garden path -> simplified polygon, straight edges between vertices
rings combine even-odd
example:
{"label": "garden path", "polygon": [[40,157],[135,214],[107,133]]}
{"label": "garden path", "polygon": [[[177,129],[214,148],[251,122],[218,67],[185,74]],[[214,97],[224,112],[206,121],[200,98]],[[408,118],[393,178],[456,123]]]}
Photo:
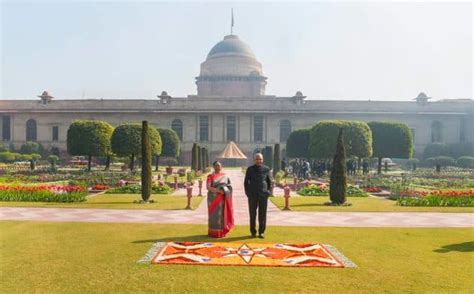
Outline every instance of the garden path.
{"label": "garden path", "polygon": [[[305,212],[281,211],[269,200],[267,223],[271,231],[271,226],[302,226],[347,227],[474,227],[474,213],[469,213],[393,212]],[[23,220],[42,221],[124,223],[152,223],[175,224],[207,224],[207,202],[205,199],[196,210],[152,210],[122,209],[48,208],[13,207],[0,207],[0,220]],[[243,183],[244,174],[239,170],[228,170],[227,173],[230,177],[234,188],[234,206],[235,224],[240,225],[248,225],[248,220],[247,200],[244,192]],[[198,190],[194,190],[192,195],[197,195]],[[207,192],[204,187],[203,194]]]}

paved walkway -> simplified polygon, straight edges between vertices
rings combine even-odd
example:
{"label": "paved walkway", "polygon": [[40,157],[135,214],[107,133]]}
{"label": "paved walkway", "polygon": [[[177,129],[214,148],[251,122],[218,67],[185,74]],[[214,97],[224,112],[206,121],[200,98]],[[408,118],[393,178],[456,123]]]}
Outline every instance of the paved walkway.
{"label": "paved walkway", "polygon": [[[474,213],[404,213],[400,212],[386,213],[346,212],[303,212],[281,211],[269,200],[267,224],[271,226],[308,226],[353,227],[474,227]],[[159,210],[97,209],[40,208],[0,207],[0,220],[17,220],[94,222],[115,223],[156,223],[179,224],[207,224],[207,202],[205,198],[195,211],[179,210]],[[243,187],[243,174],[239,169],[226,171],[231,178],[234,189],[234,207],[235,223],[240,226],[249,224],[247,201]],[[205,187],[202,194],[206,194]],[[195,189],[193,195],[199,191]]]}

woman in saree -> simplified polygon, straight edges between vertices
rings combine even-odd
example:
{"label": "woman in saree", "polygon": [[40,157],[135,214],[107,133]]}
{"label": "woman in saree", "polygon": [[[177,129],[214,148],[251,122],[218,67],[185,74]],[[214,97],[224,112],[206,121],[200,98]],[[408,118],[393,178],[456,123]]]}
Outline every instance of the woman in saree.
{"label": "woman in saree", "polygon": [[225,237],[228,232],[233,228],[234,224],[232,197],[232,188],[229,177],[224,173],[222,171],[222,167],[220,161],[213,162],[214,172],[207,176],[207,185],[208,195],[207,199],[208,207],[208,215],[209,219],[208,224],[208,235],[212,237],[219,238]]}

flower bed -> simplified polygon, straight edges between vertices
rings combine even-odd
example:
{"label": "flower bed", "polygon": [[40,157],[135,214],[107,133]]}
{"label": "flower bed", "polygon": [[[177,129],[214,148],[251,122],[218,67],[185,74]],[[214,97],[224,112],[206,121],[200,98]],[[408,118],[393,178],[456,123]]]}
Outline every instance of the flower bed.
{"label": "flower bed", "polygon": [[[329,196],[329,189],[327,185],[325,184],[319,185],[315,184],[311,184],[307,186],[302,188],[296,193],[302,196]],[[367,193],[360,189],[354,186],[349,186],[347,187],[346,196],[349,197],[367,197],[368,195]]]}
{"label": "flower bed", "polygon": [[99,190],[101,191],[106,190],[112,188],[109,185],[105,185],[98,184],[94,185],[92,188],[91,186],[91,190]]}
{"label": "flower bed", "polygon": [[298,194],[302,196],[328,196],[329,190],[327,186],[325,185],[310,184],[306,186],[297,191],[297,195]]}
{"label": "flower bed", "polygon": [[0,201],[17,201],[40,202],[84,202],[87,194],[86,187],[69,185],[33,185],[29,186],[13,185],[0,185]]}
{"label": "flower bed", "polygon": [[368,195],[368,194],[359,188],[354,186],[349,186],[347,187],[346,196],[349,197],[367,197]]}
{"label": "flower bed", "polygon": [[[106,194],[141,194],[141,185],[137,184],[133,184],[131,185],[126,185],[118,187],[113,188],[106,191]],[[158,184],[160,185],[153,185],[151,191],[152,194],[170,194],[173,190],[172,188],[167,185],[163,184]]]}
{"label": "flower bed", "polygon": [[362,189],[366,192],[371,193],[378,193],[382,192],[382,189],[377,187],[369,187]]}
{"label": "flower bed", "polygon": [[397,204],[401,206],[446,206],[469,207],[474,207],[474,189],[468,189],[466,190],[447,190],[429,191],[431,192],[423,191],[402,191],[400,194],[401,197],[397,200]]}

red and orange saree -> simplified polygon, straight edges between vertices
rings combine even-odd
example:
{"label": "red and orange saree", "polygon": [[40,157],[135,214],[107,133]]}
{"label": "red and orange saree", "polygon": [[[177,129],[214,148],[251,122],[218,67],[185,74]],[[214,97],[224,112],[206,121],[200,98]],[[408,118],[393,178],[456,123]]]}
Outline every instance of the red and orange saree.
{"label": "red and orange saree", "polygon": [[213,174],[208,175],[207,184],[212,187],[218,188],[219,192],[208,192],[207,202],[208,204],[208,215],[209,219],[208,224],[208,235],[212,237],[219,238],[225,237],[228,232],[233,228],[234,224],[232,198],[232,189],[229,177],[223,173]]}

